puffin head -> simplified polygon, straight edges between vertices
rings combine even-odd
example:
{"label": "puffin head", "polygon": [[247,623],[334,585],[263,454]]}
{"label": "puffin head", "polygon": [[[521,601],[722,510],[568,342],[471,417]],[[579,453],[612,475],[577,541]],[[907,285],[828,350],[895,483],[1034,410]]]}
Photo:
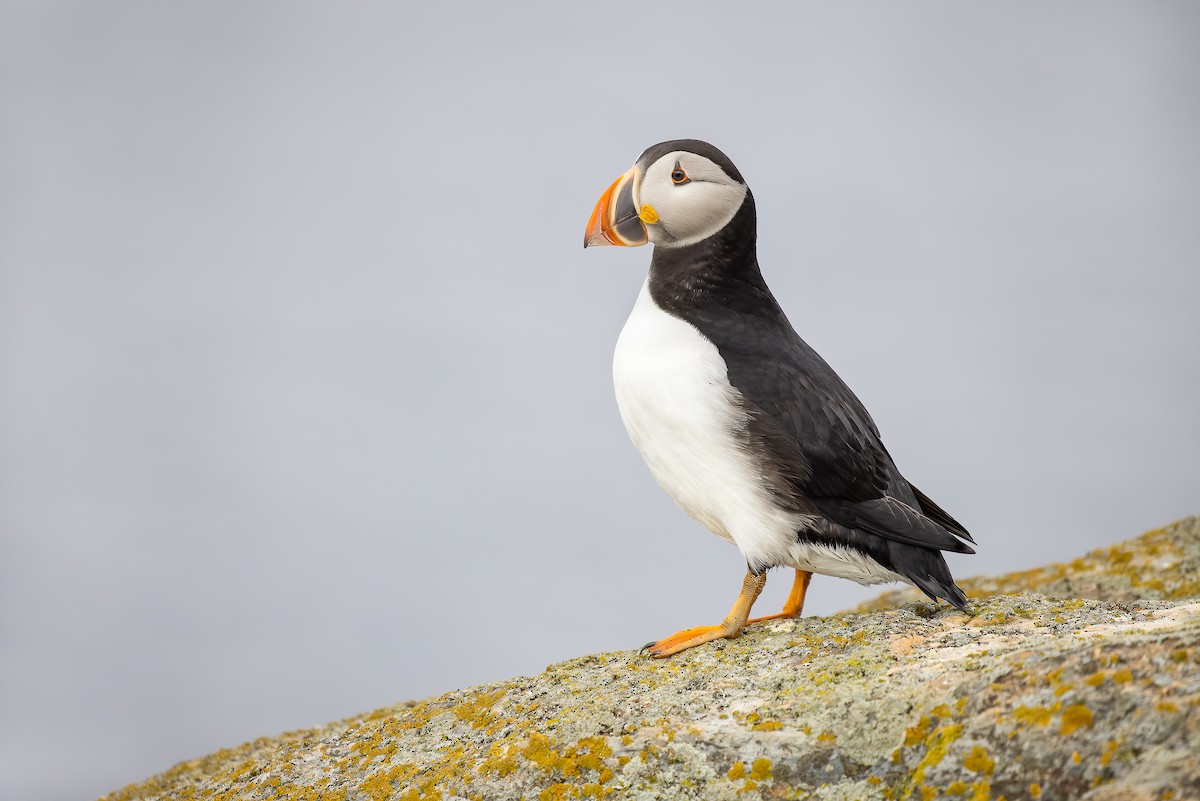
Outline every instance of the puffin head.
{"label": "puffin head", "polygon": [[602,245],[638,246],[650,242],[665,248],[687,247],[708,238],[724,228],[748,201],[750,193],[739,171],[723,153],[711,144],[698,140],[672,140],[657,144],[643,152],[632,168],[617,179],[601,196],[592,213],[585,232],[584,247]]}

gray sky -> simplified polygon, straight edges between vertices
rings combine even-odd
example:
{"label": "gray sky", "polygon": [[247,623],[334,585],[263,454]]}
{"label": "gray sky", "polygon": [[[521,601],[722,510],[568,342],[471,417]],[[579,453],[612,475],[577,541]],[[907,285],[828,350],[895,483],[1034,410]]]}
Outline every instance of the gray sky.
{"label": "gray sky", "polygon": [[[596,198],[649,144],[676,137],[706,138],[730,154],[757,196],[762,268],[794,325],[864,399],[902,471],[975,532],[980,554],[951,561],[959,576],[1061,560],[1197,511],[1200,373],[1200,78],[1196,4],[766,4],[733,12],[728,4],[537,5],[7,2],[0,16],[0,797],[85,799],[225,745],[517,673],[591,651],[631,648],[684,627],[719,621],[741,585],[738,553],[687,519],[657,488],[624,434],[611,393],[611,350],[649,264],[650,250],[581,250],[582,231]],[[807,611],[827,615],[878,591],[818,576]],[[791,579],[775,574],[760,609],[775,611]]]}

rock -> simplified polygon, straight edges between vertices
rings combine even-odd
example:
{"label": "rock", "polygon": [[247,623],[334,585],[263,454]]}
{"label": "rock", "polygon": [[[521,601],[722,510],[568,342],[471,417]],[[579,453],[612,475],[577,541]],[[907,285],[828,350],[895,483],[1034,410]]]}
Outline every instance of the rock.
{"label": "rock", "polygon": [[754,626],[741,636],[657,662],[631,653],[597,654],[551,666],[544,672],[393,707],[315,729],[266,738],[182,764],[105,799],[422,799],[785,799],[1031,799],[1127,801],[1200,798],[1200,587],[1196,585],[1200,518],[1191,518],[1063,565],[964,583],[975,599],[973,617],[925,602]]}

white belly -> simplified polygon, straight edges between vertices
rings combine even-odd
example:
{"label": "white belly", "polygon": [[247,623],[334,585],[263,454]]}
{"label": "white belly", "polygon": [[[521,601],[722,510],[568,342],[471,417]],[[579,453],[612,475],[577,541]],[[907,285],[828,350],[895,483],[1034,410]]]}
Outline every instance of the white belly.
{"label": "white belly", "polygon": [[728,382],[726,365],[716,347],[690,324],[661,310],[650,297],[648,286],[644,285],[617,343],[613,366],[616,397],[620,413],[631,439],[664,491],[693,518],[717,535],[737,545],[748,561],[759,566],[789,564],[802,518],[776,506],[736,433],[745,429],[746,419],[737,402],[738,393]]}

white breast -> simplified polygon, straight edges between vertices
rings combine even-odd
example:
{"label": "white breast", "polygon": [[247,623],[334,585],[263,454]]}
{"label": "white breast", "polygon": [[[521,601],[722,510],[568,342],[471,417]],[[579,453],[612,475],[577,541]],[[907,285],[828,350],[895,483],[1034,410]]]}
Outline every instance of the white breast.
{"label": "white breast", "polygon": [[617,342],[613,368],[617,403],[629,436],[661,486],[691,517],[717,535],[737,545],[749,562],[762,565],[789,564],[801,518],[776,506],[736,434],[747,425],[734,388],[729,384],[726,365],[717,348],[692,325],[660,309],[649,295],[648,284],[643,287]]}

